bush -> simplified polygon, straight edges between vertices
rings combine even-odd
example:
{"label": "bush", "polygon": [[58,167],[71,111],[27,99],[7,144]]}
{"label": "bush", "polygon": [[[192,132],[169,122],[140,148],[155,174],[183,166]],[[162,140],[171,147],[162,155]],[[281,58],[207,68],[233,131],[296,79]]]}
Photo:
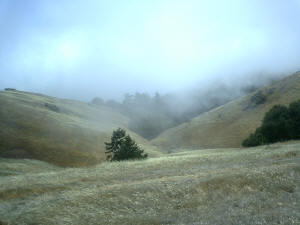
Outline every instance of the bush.
{"label": "bush", "polygon": [[300,100],[294,102],[289,105],[289,112],[291,120],[291,134],[293,139],[300,139]]}
{"label": "bush", "polygon": [[96,97],[92,99],[91,103],[97,105],[104,105],[104,102],[102,98]]}
{"label": "bush", "polygon": [[265,103],[267,99],[267,96],[261,91],[259,91],[257,92],[251,96],[250,100],[247,107],[243,110],[246,111],[250,109],[252,109],[258,106],[259,105],[261,105]]}
{"label": "bush", "polygon": [[113,131],[113,132],[110,143],[105,142],[106,148],[107,160],[110,161],[117,161],[135,159],[144,159],[148,157],[149,156],[143,152],[145,151],[141,149],[129,135],[126,135],[126,131],[120,128],[116,129],[118,130]]}
{"label": "bush", "polygon": [[285,141],[291,139],[291,121],[289,111],[287,107],[279,105],[275,105],[271,110],[267,112],[263,120],[263,122],[261,128],[261,132],[264,137],[266,142],[269,143],[273,143],[277,141]]}
{"label": "bush", "polygon": [[248,147],[272,143],[279,141],[285,141],[293,139],[300,139],[300,101],[295,101],[297,102],[292,102],[288,108],[285,106],[280,105],[276,105],[270,110],[266,113],[261,126],[252,134],[245,140],[242,143],[243,146]]}
{"label": "bush", "polygon": [[54,104],[49,103],[45,103],[44,106],[49,109],[55,112],[60,112],[60,109]]}
{"label": "bush", "polygon": [[265,103],[266,99],[266,96],[261,92],[263,91],[260,91],[258,92],[252,96],[250,100],[252,104],[256,105],[254,106],[259,105]]}
{"label": "bush", "polygon": [[261,132],[261,128],[257,128],[255,132],[251,134],[250,135],[247,139],[245,139],[242,143],[243,146],[248,147],[250,147],[257,146],[265,143],[264,138]]}
{"label": "bush", "polygon": [[14,88],[6,88],[3,90],[8,91],[18,91]]}

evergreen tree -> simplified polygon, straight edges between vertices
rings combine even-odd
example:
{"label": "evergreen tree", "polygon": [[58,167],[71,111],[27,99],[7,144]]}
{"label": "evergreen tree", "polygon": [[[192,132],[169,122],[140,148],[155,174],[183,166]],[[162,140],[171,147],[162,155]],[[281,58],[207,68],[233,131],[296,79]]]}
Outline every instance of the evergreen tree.
{"label": "evergreen tree", "polygon": [[126,131],[120,128],[117,129],[117,130],[113,132],[110,143],[105,142],[106,148],[107,160],[110,161],[117,161],[135,159],[143,159],[147,158],[148,155],[144,153],[144,152],[129,135],[126,135]]}

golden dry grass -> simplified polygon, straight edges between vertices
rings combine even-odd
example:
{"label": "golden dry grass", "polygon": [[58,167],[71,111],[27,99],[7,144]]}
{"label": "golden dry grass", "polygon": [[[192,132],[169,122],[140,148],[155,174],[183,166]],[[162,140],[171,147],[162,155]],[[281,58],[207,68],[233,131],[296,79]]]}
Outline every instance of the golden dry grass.
{"label": "golden dry grass", "polygon": [[138,161],[117,162],[111,163],[105,162],[100,165],[87,168],[60,168],[40,161],[17,159],[0,159],[0,171],[6,171],[1,174],[0,197],[0,221],[9,224],[54,224],[58,225],[77,224],[128,224],[132,225],[178,224],[300,224],[300,142],[295,142],[285,143],[246,149],[213,149],[178,152],[161,157]]}
{"label": "golden dry grass", "polygon": [[235,100],[201,115],[188,122],[166,131],[150,142],[164,150],[180,148],[187,148],[191,149],[225,147],[240,147],[243,140],[249,136],[260,125],[265,113],[269,110],[276,104],[280,104],[287,105],[292,102],[300,99],[300,72],[283,79],[271,86],[260,89],[256,92],[260,91],[266,95],[267,99],[265,103],[251,108],[251,98],[255,93]]}
{"label": "golden dry grass", "polygon": [[[113,130],[119,127],[126,128],[128,123],[128,118],[125,117],[109,108],[105,107],[91,105],[83,102],[70,100],[60,99],[42,95],[18,91],[1,91],[0,94],[0,155],[10,157],[27,157],[42,160],[62,166],[83,166],[96,164],[105,159],[104,153],[105,149],[104,142],[109,140]],[[156,150],[155,147],[150,147],[147,141],[133,132],[129,132],[140,145],[149,149],[149,156],[159,156],[161,153]],[[45,103],[49,104],[53,104],[58,107],[60,111],[56,112],[45,107]]]}

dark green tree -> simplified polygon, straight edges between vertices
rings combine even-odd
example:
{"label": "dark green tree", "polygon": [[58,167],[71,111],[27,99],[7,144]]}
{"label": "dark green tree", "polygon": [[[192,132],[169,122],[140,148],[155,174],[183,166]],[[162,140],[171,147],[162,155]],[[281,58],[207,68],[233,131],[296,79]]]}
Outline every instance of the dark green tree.
{"label": "dark green tree", "polygon": [[291,139],[291,123],[289,111],[287,107],[285,106],[279,105],[275,105],[271,110],[267,112],[263,120],[263,122],[261,128],[261,132],[263,136],[264,136],[267,143],[273,143],[277,141],[285,141]]}
{"label": "dark green tree", "polygon": [[300,101],[295,101],[290,104],[288,109],[286,106],[276,105],[272,108],[266,113],[264,118],[260,127],[256,129],[256,131],[243,141],[242,145],[246,147],[256,146],[259,145],[273,143],[279,141],[285,141],[293,139],[300,139]]}
{"label": "dark green tree", "polygon": [[291,122],[291,128],[292,138],[295,139],[300,139],[300,100],[293,102],[289,105],[289,111]]}
{"label": "dark green tree", "polygon": [[255,132],[251,134],[250,135],[249,137],[242,142],[242,145],[246,147],[251,147],[261,145],[265,143],[265,139],[261,132],[261,127],[260,127],[258,128],[257,128]]}
{"label": "dark green tree", "polygon": [[148,156],[136,143],[129,135],[126,135],[126,131],[120,128],[119,128],[113,132],[111,139],[111,142],[105,142],[107,159],[109,161],[117,161],[135,159],[144,159],[148,157]]}

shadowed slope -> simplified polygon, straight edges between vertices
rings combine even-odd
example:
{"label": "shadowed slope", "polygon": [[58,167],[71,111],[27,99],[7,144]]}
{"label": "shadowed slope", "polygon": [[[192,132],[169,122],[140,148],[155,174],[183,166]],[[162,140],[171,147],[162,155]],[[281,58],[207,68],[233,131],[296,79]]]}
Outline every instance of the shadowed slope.
{"label": "shadowed slope", "polygon": [[151,143],[164,149],[187,148],[229,147],[240,147],[243,140],[259,126],[265,114],[270,108],[276,104],[280,104],[287,105],[291,102],[300,99],[300,72],[298,72],[293,75],[283,79],[268,87],[263,88],[250,95],[238,99],[200,115],[189,122],[168,130],[156,138]]}
{"label": "shadowed slope", "polygon": [[[60,99],[38,94],[10,90],[0,92],[0,140],[0,156],[15,158],[33,158],[42,160],[62,166],[81,166],[95,164],[101,161],[105,158],[104,151],[105,149],[104,142],[109,140],[113,129],[120,127],[126,128],[128,123],[128,119],[120,114],[115,112],[111,108],[91,105],[78,101]],[[130,133],[137,142],[143,146],[148,146],[148,142],[136,134]]]}

